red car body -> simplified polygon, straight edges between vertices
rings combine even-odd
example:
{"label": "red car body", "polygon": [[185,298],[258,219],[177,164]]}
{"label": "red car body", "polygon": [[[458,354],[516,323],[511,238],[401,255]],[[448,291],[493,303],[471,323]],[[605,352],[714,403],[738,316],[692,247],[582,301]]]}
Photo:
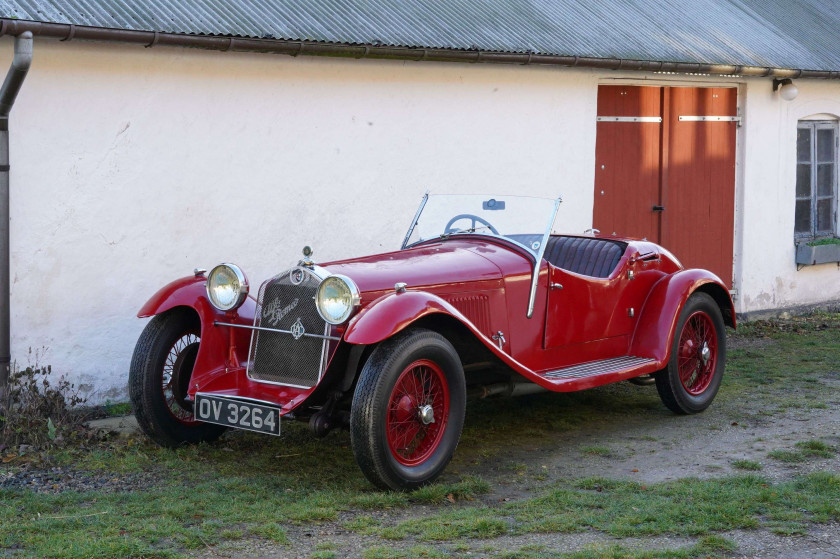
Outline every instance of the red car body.
{"label": "red car body", "polygon": [[[259,381],[249,376],[249,353],[257,332],[259,301],[251,294],[238,309],[222,313],[208,300],[205,275],[200,273],[174,281],[157,292],[139,311],[140,318],[180,311],[194,314],[200,327],[200,342],[183,402],[188,403],[200,394],[277,406],[282,416],[309,419],[328,408],[333,415],[313,427],[321,435],[340,422],[340,409],[351,407],[352,389],[372,348],[409,330],[420,329],[440,333],[457,350],[468,385],[482,387],[483,393],[581,390],[665,371],[675,350],[691,357],[701,350],[693,341],[682,342],[678,331],[686,302],[699,292],[715,304],[725,325],[735,328],[735,314],[729,292],[717,276],[705,270],[683,268],[667,250],[650,242],[606,236],[551,236],[549,242],[562,257],[550,261],[548,254],[535,266],[535,257],[519,244],[501,237],[478,235],[473,232],[427,241],[395,252],[319,264],[320,273],[339,274],[355,281],[361,298],[353,317],[341,325],[327,325],[322,371],[313,386]],[[538,273],[531,317],[526,316],[535,267]],[[586,268],[586,260],[601,268],[597,274]],[[612,255],[609,262],[599,256],[604,250]],[[302,269],[317,267],[310,262],[301,262]],[[716,355],[724,350],[711,343]]]}

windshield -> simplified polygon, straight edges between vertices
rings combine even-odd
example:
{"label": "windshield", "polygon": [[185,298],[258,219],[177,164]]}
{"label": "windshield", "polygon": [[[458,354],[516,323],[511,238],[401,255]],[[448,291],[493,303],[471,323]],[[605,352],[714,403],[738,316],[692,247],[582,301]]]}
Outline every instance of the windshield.
{"label": "windshield", "polygon": [[551,231],[557,211],[559,199],[518,196],[456,195],[428,195],[424,198],[417,216],[406,237],[403,248],[428,240],[444,238],[455,235],[473,234],[506,238],[521,246],[535,256],[540,256],[545,237]]}

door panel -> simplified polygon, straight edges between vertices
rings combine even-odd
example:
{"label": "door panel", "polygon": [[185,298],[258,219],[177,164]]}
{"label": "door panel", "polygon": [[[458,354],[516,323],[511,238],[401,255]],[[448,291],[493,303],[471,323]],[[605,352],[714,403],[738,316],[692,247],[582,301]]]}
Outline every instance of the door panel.
{"label": "door panel", "polygon": [[[615,233],[619,235],[656,240],[659,236],[659,215],[649,210],[659,201],[660,140],[661,125],[656,122],[608,121],[598,121],[597,126],[595,185],[595,198],[593,227],[606,234]],[[600,86],[598,96],[598,117],[661,117],[661,88],[622,86]],[[648,211],[637,211],[645,207]]]}
{"label": "door panel", "polygon": [[679,116],[736,116],[737,90],[733,88],[681,88],[671,88],[668,116],[669,138],[666,186],[663,199],[664,211],[660,243],[674,253],[685,267],[708,269],[719,275],[727,286],[732,286],[733,250],[736,121],[681,121]]}
{"label": "door panel", "polygon": [[[736,123],[731,121],[712,121],[682,120],[678,117],[733,116],[737,115],[737,88],[723,88],[621,86],[599,86],[597,134],[593,226],[603,233],[650,239],[670,249],[685,266],[708,269],[720,276],[727,285],[732,286]],[[661,117],[662,122],[610,122],[602,117]]]}
{"label": "door panel", "polygon": [[545,339],[545,348],[552,348],[594,341],[605,338],[616,309],[616,304],[621,294],[624,281],[622,275],[611,279],[589,278],[550,265],[550,278],[546,318]]}

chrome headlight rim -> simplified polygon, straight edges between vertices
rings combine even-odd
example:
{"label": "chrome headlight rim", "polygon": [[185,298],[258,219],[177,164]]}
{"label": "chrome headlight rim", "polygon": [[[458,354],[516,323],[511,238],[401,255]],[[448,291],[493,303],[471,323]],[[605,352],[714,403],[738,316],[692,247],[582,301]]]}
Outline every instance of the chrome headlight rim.
{"label": "chrome headlight rim", "polygon": [[[359,288],[351,278],[341,274],[330,274],[319,284],[316,296],[316,308],[319,315],[325,322],[335,325],[343,324],[349,320],[360,305],[361,297]],[[328,283],[337,280],[344,283],[349,292],[349,298],[346,311],[337,319],[331,318],[322,308],[322,293]]]}
{"label": "chrome headlight rim", "polygon": [[[238,309],[245,301],[249,292],[249,284],[247,278],[241,268],[234,264],[230,263],[221,263],[213,268],[207,276],[206,287],[206,291],[208,299],[213,307],[218,310],[224,312],[228,312]],[[228,306],[221,305],[212,292],[212,286],[213,280],[218,271],[226,268],[231,271],[235,277],[238,285],[236,298],[232,304]]]}

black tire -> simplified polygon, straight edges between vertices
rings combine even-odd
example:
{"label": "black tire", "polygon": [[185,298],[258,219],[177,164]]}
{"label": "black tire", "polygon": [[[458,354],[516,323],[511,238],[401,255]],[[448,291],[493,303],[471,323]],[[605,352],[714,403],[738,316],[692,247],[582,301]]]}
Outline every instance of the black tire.
{"label": "black tire", "polygon": [[182,445],[215,440],[225,431],[226,427],[195,421],[191,404],[185,399],[199,343],[200,327],[197,317],[189,311],[175,310],[151,318],[137,342],[130,366],[129,379],[129,393],[138,424],[149,437],[162,446],[173,448]]}
{"label": "black tire", "polygon": [[[691,414],[703,411],[710,405],[717,393],[721,383],[725,367],[726,349],[725,327],[720,309],[712,297],[705,293],[694,293],[689,297],[680,314],[675,330],[668,366],[655,374],[657,390],[664,404],[676,414]],[[710,351],[704,358],[704,344]]]}
{"label": "black tire", "polygon": [[[449,341],[438,333],[422,329],[411,329],[383,342],[373,351],[364,366],[356,386],[351,411],[351,441],[356,460],[364,475],[376,486],[387,489],[411,490],[429,483],[441,474],[449,462],[459,441],[463,426],[466,403],[466,388],[463,370],[458,354]],[[442,405],[448,392],[448,408]],[[402,389],[414,387],[414,392]]]}

